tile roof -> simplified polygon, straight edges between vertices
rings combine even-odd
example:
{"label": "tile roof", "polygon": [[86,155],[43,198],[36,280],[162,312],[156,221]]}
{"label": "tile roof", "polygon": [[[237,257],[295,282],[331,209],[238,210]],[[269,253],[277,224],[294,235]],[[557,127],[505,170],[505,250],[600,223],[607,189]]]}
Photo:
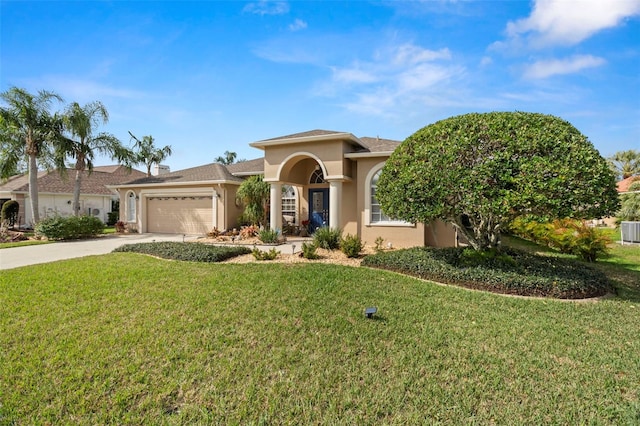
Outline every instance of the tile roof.
{"label": "tile roof", "polygon": [[227,168],[223,165],[218,163],[212,163],[204,165],[155,176],[145,177],[120,183],[128,185],[139,185],[165,183],[185,183],[211,181],[242,182],[242,179],[231,174]]}
{"label": "tile roof", "polygon": [[631,176],[617,183],[617,191],[621,193],[628,192],[630,185],[636,181],[640,181],[640,176],[635,175],[637,176]]}
{"label": "tile roof", "polygon": [[[106,186],[118,184],[136,177],[147,176],[143,172],[133,169],[129,171],[123,166],[106,166],[102,167],[95,167],[91,174],[86,171],[82,171],[81,194],[104,195],[112,195],[112,191]],[[49,171],[43,171],[38,173],[38,191],[41,193],[60,193],[69,194],[73,193],[75,176],[76,171],[73,169],[67,169],[65,174],[61,175],[57,170]],[[29,178],[27,174],[8,179],[6,184],[0,185],[0,191],[17,192],[28,192],[29,188],[28,182]]]}

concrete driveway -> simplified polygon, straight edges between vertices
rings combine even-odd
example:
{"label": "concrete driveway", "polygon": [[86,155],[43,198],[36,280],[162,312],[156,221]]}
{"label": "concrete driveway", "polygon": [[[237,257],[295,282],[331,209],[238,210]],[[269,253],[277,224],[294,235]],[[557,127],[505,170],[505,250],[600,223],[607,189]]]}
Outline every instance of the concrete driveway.
{"label": "concrete driveway", "polygon": [[124,244],[130,244],[142,242],[163,241],[187,241],[194,240],[196,236],[184,236],[180,234],[148,234],[119,234],[107,235],[94,239],[74,241],[0,249],[0,269],[9,269],[33,264],[46,263],[66,259],[110,253],[114,249]]}

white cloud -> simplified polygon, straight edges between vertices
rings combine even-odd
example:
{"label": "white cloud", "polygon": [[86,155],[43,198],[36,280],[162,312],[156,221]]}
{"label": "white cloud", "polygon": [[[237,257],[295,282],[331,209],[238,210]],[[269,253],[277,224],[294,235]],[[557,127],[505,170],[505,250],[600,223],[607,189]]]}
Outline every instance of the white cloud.
{"label": "white cloud", "polygon": [[243,12],[256,14],[261,15],[280,15],[285,14],[289,12],[289,3],[282,1],[273,1],[261,0],[257,2],[249,3],[243,8]]}
{"label": "white cloud", "polygon": [[376,76],[370,72],[363,70],[356,66],[357,67],[343,69],[332,67],[333,75],[333,80],[343,83],[372,83],[378,80]]}
{"label": "white cloud", "polygon": [[307,24],[306,22],[300,19],[295,19],[293,23],[289,25],[289,30],[294,32],[299,30],[306,29],[308,25]]}
{"label": "white cloud", "polygon": [[371,115],[386,116],[400,114],[412,105],[424,105],[435,106],[447,99],[447,93],[459,91],[450,83],[465,74],[464,68],[451,62],[452,56],[449,49],[431,50],[409,43],[388,47],[378,50],[370,61],[359,61],[343,67],[332,67],[332,80],[321,87],[319,94],[326,96],[344,96],[348,100],[342,105],[350,111]]}
{"label": "white cloud", "polygon": [[559,60],[558,59],[538,61],[528,66],[524,73],[524,77],[530,79],[543,79],[555,75],[571,74],[587,68],[591,68],[600,66],[606,63],[605,59],[589,55],[577,55],[570,58]]}
{"label": "white cloud", "polygon": [[411,44],[405,44],[398,47],[393,58],[394,63],[401,66],[418,64],[424,62],[442,59],[446,60],[451,59],[451,54],[448,48],[441,49],[437,51],[425,49]]}
{"label": "white cloud", "polygon": [[68,76],[52,75],[47,75],[38,80],[37,84],[43,87],[50,87],[54,91],[60,94],[65,100],[70,101],[70,100],[81,103],[90,102],[99,99],[104,101],[106,99],[134,99],[146,97],[143,92],[126,88],[106,85],[92,80],[85,80]]}
{"label": "white cloud", "polygon": [[513,40],[525,35],[533,47],[543,47],[557,45],[574,45],[590,37],[599,31],[619,25],[626,18],[640,15],[640,0],[584,0],[570,1],[548,0],[535,0],[533,11],[529,17],[508,23],[506,31],[509,37]]}

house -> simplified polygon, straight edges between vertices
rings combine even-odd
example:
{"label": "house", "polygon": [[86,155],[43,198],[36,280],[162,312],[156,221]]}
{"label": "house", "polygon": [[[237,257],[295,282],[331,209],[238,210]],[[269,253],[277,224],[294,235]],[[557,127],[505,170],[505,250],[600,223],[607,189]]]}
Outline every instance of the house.
{"label": "house", "polygon": [[440,246],[457,246],[457,236],[453,227],[442,222],[426,224],[405,222],[387,217],[381,210],[375,196],[377,180],[384,164],[401,142],[386,139],[366,137],[359,138],[350,133],[322,130],[305,132],[254,142],[249,145],[262,151],[264,157],[226,166],[214,163],[110,186],[120,195],[120,219],[126,221],[130,227],[142,232],[205,234],[213,229],[226,230],[236,228],[244,207],[236,201],[236,193],[243,180],[252,175],[262,175],[270,185],[270,228],[281,229],[286,225],[298,226],[303,223],[313,230],[322,226],[342,229],[344,233],[360,236],[362,240],[371,244],[381,237],[387,246],[404,247],[427,245]]}
{"label": "house", "polygon": [[[96,166],[91,173],[84,171],[82,176],[80,200],[80,211],[85,214],[90,214],[97,217],[106,223],[108,213],[112,211],[112,201],[117,200],[117,194],[107,186],[146,176],[146,174],[134,169],[130,170],[123,166]],[[38,172],[38,201],[41,219],[54,215],[68,216],[73,214],[72,204],[75,176],[76,170],[67,168],[66,174],[62,177],[58,170]],[[9,200],[16,200],[19,204],[19,225],[31,225],[28,220],[31,216],[31,204],[29,200],[29,178],[28,174],[12,176],[5,182],[0,185],[0,205]]]}
{"label": "house", "polygon": [[640,181],[640,176],[636,175],[634,175],[620,181],[616,183],[617,187],[617,190],[620,194],[628,192],[630,187],[634,182],[639,181]]}

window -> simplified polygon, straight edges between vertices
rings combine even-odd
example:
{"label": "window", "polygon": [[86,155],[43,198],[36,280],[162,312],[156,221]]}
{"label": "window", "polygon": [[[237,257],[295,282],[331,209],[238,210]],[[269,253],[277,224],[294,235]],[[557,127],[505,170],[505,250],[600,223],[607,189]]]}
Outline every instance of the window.
{"label": "window", "polygon": [[381,225],[404,226],[413,226],[413,224],[401,220],[393,219],[383,213],[380,205],[376,197],[377,184],[382,170],[382,165],[380,168],[371,175],[368,187],[369,191],[368,199],[366,200],[368,203],[369,211],[367,219],[369,225],[373,225],[377,224]]}
{"label": "window", "polygon": [[376,192],[378,180],[382,171],[380,169],[373,177],[371,180],[370,189],[370,205],[371,219],[371,223],[386,222],[392,221],[389,217],[382,212],[381,207],[376,197]]}
{"label": "window", "polygon": [[311,175],[309,183],[312,184],[320,184],[325,183],[324,176],[322,170],[318,167]]}
{"label": "window", "polygon": [[286,222],[293,224],[297,223],[297,200],[296,191],[294,187],[289,185],[282,185],[282,215]]}
{"label": "window", "polygon": [[127,200],[126,213],[127,222],[135,222],[136,220],[136,196],[134,192],[129,192],[127,196]]}

